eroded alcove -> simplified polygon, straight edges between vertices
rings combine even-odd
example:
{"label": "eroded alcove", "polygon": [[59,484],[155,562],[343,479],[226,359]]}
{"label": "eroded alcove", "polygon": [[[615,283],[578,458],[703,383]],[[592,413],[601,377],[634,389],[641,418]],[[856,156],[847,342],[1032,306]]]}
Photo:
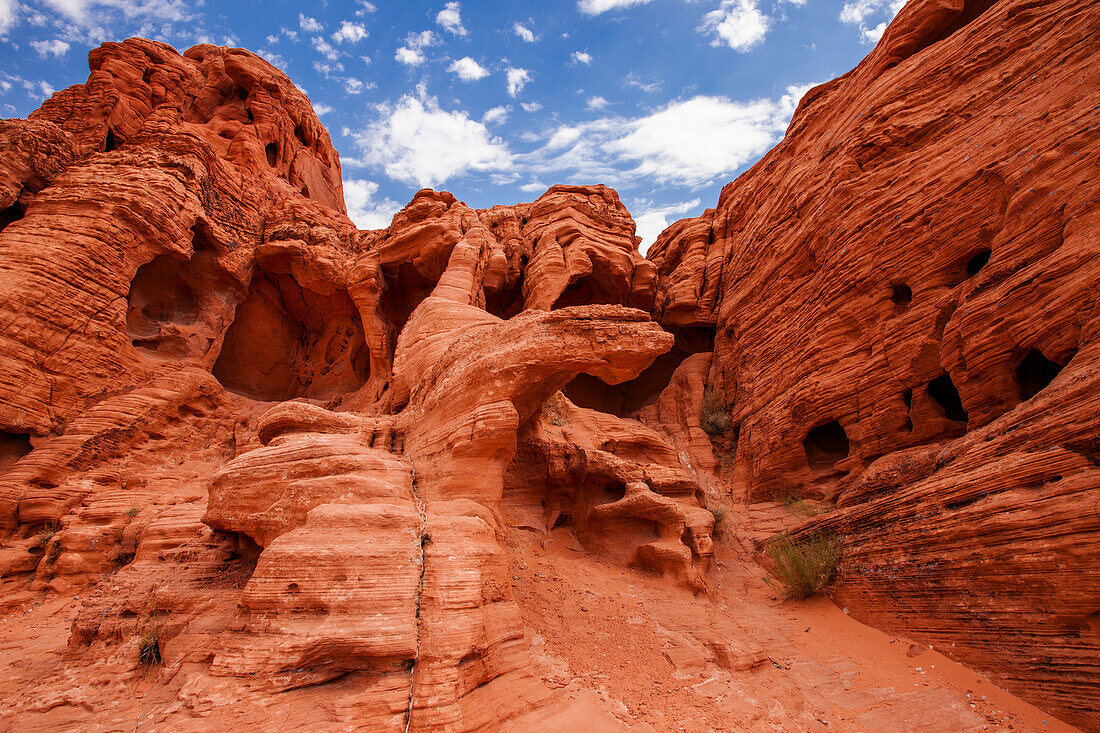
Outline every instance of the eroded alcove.
{"label": "eroded alcove", "polygon": [[927,388],[929,396],[943,409],[944,415],[948,420],[964,423],[968,422],[969,416],[963,405],[961,397],[949,374],[946,372],[930,382]]}
{"label": "eroded alcove", "polygon": [[850,442],[844,429],[839,422],[834,420],[815,427],[808,432],[803,442],[804,448],[810,468],[816,474],[828,473],[833,471],[836,463],[848,457],[850,450]]}
{"label": "eroded alcove", "polygon": [[346,290],[335,287],[331,293],[319,293],[303,287],[290,275],[257,270],[252,279],[247,297],[238,307],[233,321],[226,335],[212,374],[228,389],[260,400],[279,401],[301,397],[327,399],[354,391],[365,383],[369,375],[369,355],[359,314]]}
{"label": "eroded alcove", "polygon": [[578,375],[562,389],[563,394],[578,406],[596,410],[621,417],[629,417],[655,401],[669,384],[675,371],[690,354],[714,351],[715,328],[704,327],[672,327],[667,329],[676,337],[675,345],[667,352],[659,357],[636,378],[620,385],[609,385],[597,377],[586,374]]}
{"label": "eroded alcove", "polygon": [[216,247],[206,226],[199,221],[192,229],[192,256],[187,260],[173,254],[160,255],[138,268],[129,288],[126,324],[126,332],[133,346],[143,354],[161,359],[197,358],[205,355],[218,334],[218,325],[226,317],[234,298],[230,278],[218,262]]}
{"label": "eroded alcove", "polygon": [[1017,366],[1015,372],[1019,393],[1020,400],[1025,401],[1035,396],[1053,381],[1065,366],[1046,357],[1041,350],[1033,348],[1029,350]]}
{"label": "eroded alcove", "polygon": [[5,473],[21,458],[31,452],[32,448],[29,434],[0,431],[0,476]]}

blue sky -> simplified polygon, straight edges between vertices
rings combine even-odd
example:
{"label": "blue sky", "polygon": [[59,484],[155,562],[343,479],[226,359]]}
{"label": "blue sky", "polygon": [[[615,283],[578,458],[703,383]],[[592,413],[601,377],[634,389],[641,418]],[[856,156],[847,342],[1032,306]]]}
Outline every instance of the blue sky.
{"label": "blue sky", "polygon": [[205,0],[0,0],[0,116],[25,117],[54,90],[87,79],[87,51],[104,41],[140,35],[168,42],[182,51],[199,42],[245,47],[262,55],[284,71],[308,94],[341,155],[348,212],[361,228],[380,228],[420,187],[444,188],[476,208],[532,200],[553,183],[603,183],[615,187],[637,221],[646,247],[666,224],[715,204],[721,187],[746,169],[779,140],[803,91],[851,69],[868,51],[905,0],[439,0],[358,0],[309,3]]}

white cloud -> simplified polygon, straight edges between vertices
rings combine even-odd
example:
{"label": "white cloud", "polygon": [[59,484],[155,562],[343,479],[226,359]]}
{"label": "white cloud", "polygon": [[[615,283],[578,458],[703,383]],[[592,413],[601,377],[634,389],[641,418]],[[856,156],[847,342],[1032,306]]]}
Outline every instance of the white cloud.
{"label": "white cloud", "polygon": [[520,93],[531,78],[529,73],[526,69],[518,68],[510,68],[506,70],[507,84],[507,91],[509,95],[514,98]]}
{"label": "white cloud", "polygon": [[310,32],[319,32],[323,31],[323,25],[314,18],[306,16],[299,12],[299,24],[301,29]]}
{"label": "white cloud", "polygon": [[406,95],[395,104],[379,106],[379,118],[353,137],[364,153],[365,163],[384,172],[391,179],[421,186],[436,186],[453,177],[469,171],[504,171],[512,167],[512,156],[504,142],[490,135],[484,123],[471,119],[465,111],[448,112],[440,108],[436,99],[426,96],[420,87],[418,96]]}
{"label": "white cloud", "polygon": [[317,103],[313,105],[314,112],[319,116],[326,115],[334,111],[334,108],[328,105],[321,103]]}
{"label": "white cloud", "polygon": [[483,78],[489,75],[489,71],[483,67],[475,60],[470,57],[465,57],[455,61],[448,67],[448,71],[456,74],[461,81],[468,82],[475,81]]}
{"label": "white cloud", "polygon": [[601,96],[593,96],[587,100],[586,107],[591,110],[601,110],[606,108],[609,104],[608,100]]}
{"label": "white cloud", "polygon": [[521,107],[527,112],[532,113],[536,112],[542,109],[542,105],[537,102],[525,102],[521,103]]}
{"label": "white cloud", "polygon": [[513,30],[514,34],[526,42],[530,43],[536,40],[534,33],[524,25],[517,22],[513,24]]}
{"label": "white cloud", "polygon": [[313,37],[312,44],[315,50],[321,54],[330,61],[337,61],[342,54],[330,44],[323,37]]}
{"label": "white cloud", "polygon": [[16,4],[14,0],[0,0],[0,36],[5,36],[10,29],[16,24]]}
{"label": "white cloud", "polygon": [[424,31],[420,33],[409,33],[406,37],[405,45],[398,48],[395,54],[395,61],[411,66],[419,66],[426,60],[423,50],[428,47],[436,45],[439,41],[432,31]]}
{"label": "white cloud", "polygon": [[380,229],[388,227],[397,211],[401,209],[401,205],[387,198],[376,200],[379,186],[376,182],[363,179],[351,179],[343,182],[344,197],[348,215],[358,228],[363,230]]}
{"label": "white cloud", "polygon": [[770,19],[759,10],[756,0],[723,0],[719,8],[706,14],[699,31],[715,36],[711,42],[712,46],[727,45],[738,52],[746,52],[763,41],[770,26]]}
{"label": "white cloud", "polygon": [[887,22],[883,21],[873,28],[867,28],[864,26],[861,27],[861,34],[862,40],[872,44],[877,43],[881,38],[887,26]]}
{"label": "white cloud", "polygon": [[635,203],[640,206],[640,213],[634,216],[636,227],[636,234],[642,238],[639,249],[644,254],[655,241],[658,236],[669,226],[669,216],[688,213],[698,208],[701,202],[698,197],[689,201],[662,206],[654,206],[651,202],[644,200]]}
{"label": "white cloud", "polygon": [[593,58],[587,51],[575,51],[571,57],[571,63],[574,65],[580,64],[591,65]]}
{"label": "white cloud", "polygon": [[624,86],[636,88],[647,93],[655,93],[661,91],[662,83],[658,81],[648,81],[644,80],[633,72],[630,72],[624,80]]}
{"label": "white cloud", "polygon": [[436,16],[436,23],[445,30],[453,34],[463,36],[467,35],[467,31],[463,25],[460,10],[460,3],[456,1],[446,2],[444,8]]}
{"label": "white cloud", "polygon": [[364,39],[368,36],[368,31],[364,25],[347,21],[342,21],[339,29],[332,35],[332,39],[339,43],[349,42],[350,43],[356,43]]}
{"label": "white cloud", "polygon": [[49,55],[56,57],[60,57],[67,53],[70,47],[68,42],[58,39],[44,41],[32,41],[30,44],[41,57],[45,57]]}
{"label": "white cloud", "polygon": [[522,158],[521,162],[535,173],[557,180],[569,179],[568,171],[575,171],[572,180],[601,180],[611,185],[628,186],[638,178],[658,184],[702,186],[727,176],[764,153],[781,138],[798,102],[809,86],[791,87],[779,98],[739,102],[723,97],[700,96],[672,103],[644,117],[632,118],[610,117],[559,128],[551,133],[542,147]]}
{"label": "white cloud", "polygon": [[577,6],[580,11],[588,15],[598,15],[611,10],[616,10],[649,3],[652,0],[578,0]]}
{"label": "white cloud", "polygon": [[376,12],[377,8],[374,4],[366,0],[358,0],[361,7],[360,9],[356,11],[356,15],[361,17],[367,14]]}
{"label": "white cloud", "polygon": [[[871,44],[877,43],[888,25],[904,5],[906,0],[851,0],[843,6],[838,19],[844,23],[857,26],[860,32],[860,37],[863,42]],[[870,26],[876,19],[881,20],[877,25]]]}
{"label": "white cloud", "polygon": [[362,80],[352,77],[348,77],[343,80],[346,93],[350,95],[355,95],[369,89],[373,89],[376,85],[372,82],[363,82]]}
{"label": "white cloud", "polygon": [[497,106],[486,111],[482,117],[482,122],[486,124],[494,124],[503,123],[509,115],[511,107]]}
{"label": "white cloud", "polygon": [[285,59],[279,54],[266,49],[262,48],[257,51],[260,56],[276,67],[282,70],[286,70],[287,63]]}
{"label": "white cloud", "polygon": [[521,185],[519,189],[527,193],[544,192],[549,188],[541,182],[536,180],[526,184]]}

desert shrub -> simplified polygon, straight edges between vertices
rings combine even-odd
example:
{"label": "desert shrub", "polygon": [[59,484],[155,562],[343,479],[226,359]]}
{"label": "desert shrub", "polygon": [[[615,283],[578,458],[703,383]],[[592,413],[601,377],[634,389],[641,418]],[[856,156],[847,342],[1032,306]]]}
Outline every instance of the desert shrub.
{"label": "desert shrub", "polygon": [[786,597],[792,599],[805,599],[823,590],[834,574],[840,557],[840,543],[834,536],[823,533],[817,533],[802,537],[792,537],[784,531],[767,546],[774,566],[773,574],[784,587]]}
{"label": "desert shrub", "polygon": [[131,519],[137,516],[140,512],[140,507],[136,506],[131,506],[127,512],[127,516]]}
{"label": "desert shrub", "polygon": [[700,427],[709,435],[714,436],[726,434],[732,428],[732,419],[726,407],[723,392],[713,387],[706,387],[700,405]]}
{"label": "desert shrub", "polygon": [[51,544],[46,554],[46,560],[47,564],[53,564],[61,554],[61,548],[60,543]]}
{"label": "desert shrub", "polygon": [[799,515],[807,517],[815,516],[821,512],[813,506],[807,503],[797,491],[793,489],[789,489],[779,494],[779,500],[786,509],[793,514]]}
{"label": "desert shrub", "polygon": [[708,507],[714,518],[712,533],[714,537],[718,537],[722,535],[727,527],[730,515],[730,510],[728,506],[721,504],[716,504]]}
{"label": "desert shrub", "polygon": [[57,530],[53,528],[46,528],[38,533],[36,536],[36,545],[44,548],[56,534]]}
{"label": "desert shrub", "polygon": [[149,666],[160,664],[162,660],[160,646],[160,634],[159,629],[152,627],[147,627],[141,634],[139,638],[139,660],[142,665]]}

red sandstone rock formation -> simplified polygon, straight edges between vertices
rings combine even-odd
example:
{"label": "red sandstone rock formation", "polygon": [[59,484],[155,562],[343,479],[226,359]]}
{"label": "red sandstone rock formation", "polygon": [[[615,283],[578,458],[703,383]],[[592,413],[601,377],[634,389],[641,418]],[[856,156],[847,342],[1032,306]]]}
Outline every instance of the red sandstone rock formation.
{"label": "red sandstone rock formation", "polygon": [[712,382],[723,387],[735,427],[734,494],[756,502],[792,492],[835,501],[841,508],[805,528],[828,528],[844,536],[845,556],[835,597],[861,619],[914,634],[954,656],[993,671],[1008,686],[1088,727],[1100,725],[1100,639],[1097,635],[1100,591],[1100,453],[1100,343],[1097,339],[1100,128],[1097,117],[1099,5],[1068,0],[1037,4],[1020,0],[910,1],[870,55],[853,71],[806,94],[782,143],[723,191],[716,208],[666,229],[649,253],[662,274],[655,310],[662,324],[716,328]]}
{"label": "red sandstone rock formation", "polygon": [[[650,319],[657,269],[638,253],[632,220],[614,192],[604,187],[556,186],[533,203],[475,211],[445,193],[422,191],[383,231],[357,232],[343,214],[338,157],[304,97],[282,74],[247,52],[199,46],[181,56],[163,44],[134,40],[93,51],[89,82],[60,92],[28,121],[4,121],[0,302],[5,358],[0,361],[0,520],[7,535],[0,550],[3,604],[12,608],[49,592],[86,593],[69,638],[69,660],[0,714],[10,724],[123,724],[141,711],[103,712],[119,691],[112,685],[74,687],[86,664],[103,664],[124,681],[138,673],[142,639],[154,638],[166,669],[175,670],[169,692],[192,714],[239,722],[233,705],[341,679],[346,689],[317,692],[333,719],[390,729],[474,730],[509,718],[552,695],[530,668],[529,642],[514,601],[504,547],[506,478],[521,439],[546,421],[542,404],[582,373],[610,386],[636,378],[676,340]],[[620,564],[639,566],[702,590],[713,521],[692,478],[660,435],[608,415],[585,418],[570,408],[584,437],[557,446],[601,467],[598,492],[568,507],[589,542]],[[534,497],[542,533],[557,519]],[[59,696],[78,708],[52,714]],[[289,715],[292,696],[274,700]]]}
{"label": "red sandstone rock formation", "polygon": [[[517,530],[548,543],[566,534],[592,556],[660,578],[670,608],[747,580],[722,568],[754,534],[754,511],[736,508],[716,549],[710,502],[759,501],[793,491],[829,510],[794,531],[840,533],[845,554],[834,595],[857,616],[926,640],[1084,726],[1097,725],[1098,465],[1096,333],[1098,135],[1093,37],[1100,32],[1100,12],[1084,3],[912,1],[858,69],[806,95],[782,144],[724,191],[716,209],[668,228],[645,260],[637,251],[631,217],[610,188],[555,186],[535,202],[475,211],[447,193],[421,190],[386,230],[358,232],[343,213],[338,156],[304,96],[279,72],[248,52],[199,45],[182,56],[163,44],[133,40],[92,51],[89,82],[59,92],[28,120],[0,121],[0,610],[31,610],[44,596],[77,603],[62,660],[30,658],[34,680],[0,695],[0,725],[108,729],[147,724],[183,729],[269,725],[460,731],[584,723],[616,730],[613,700],[582,704],[530,629],[527,554],[517,555]],[[713,606],[694,605],[677,620],[636,634],[659,639],[678,676],[717,667],[751,676],[765,660],[764,632],[739,630]],[[749,725],[811,729],[818,709],[787,679],[734,683]],[[724,390],[733,427],[708,438],[698,408],[707,387]],[[939,723],[982,724],[964,701]],[[163,661],[153,674],[139,662],[151,639]],[[773,656],[768,672],[792,667]]]}

